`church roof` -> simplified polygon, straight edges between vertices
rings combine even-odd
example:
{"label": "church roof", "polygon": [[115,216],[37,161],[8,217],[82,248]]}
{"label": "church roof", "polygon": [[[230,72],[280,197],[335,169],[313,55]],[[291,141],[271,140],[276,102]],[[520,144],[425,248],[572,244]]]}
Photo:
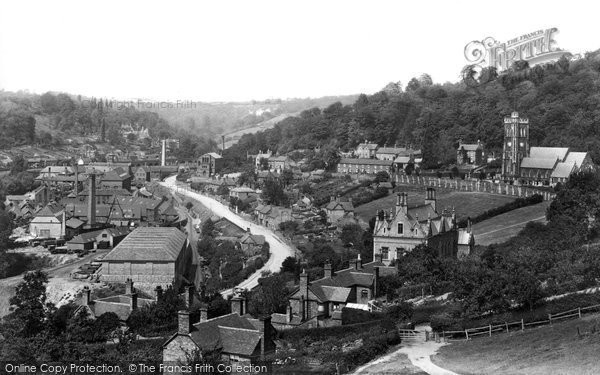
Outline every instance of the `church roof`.
{"label": "church roof", "polygon": [[563,162],[569,150],[568,148],[556,147],[530,147],[530,153],[529,157],[535,159],[558,159]]}
{"label": "church roof", "polygon": [[557,158],[542,158],[526,157],[522,159],[521,168],[544,169],[553,169],[557,162]]}
{"label": "church roof", "polygon": [[563,163],[558,163],[555,168],[551,175],[551,178],[568,178],[571,174],[575,168],[575,164],[571,162],[567,162]]}
{"label": "church roof", "polygon": [[580,168],[584,162],[584,161],[588,154],[587,152],[569,152],[565,160],[565,163],[575,163],[578,168]]}

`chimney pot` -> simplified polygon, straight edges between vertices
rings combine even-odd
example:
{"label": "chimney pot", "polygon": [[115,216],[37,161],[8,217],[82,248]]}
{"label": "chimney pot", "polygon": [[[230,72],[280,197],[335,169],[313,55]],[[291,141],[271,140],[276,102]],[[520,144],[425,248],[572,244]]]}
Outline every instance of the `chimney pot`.
{"label": "chimney pot", "polygon": [[134,290],[133,286],[133,282],[129,277],[126,281],[126,285],[125,294],[130,295],[132,294]]}
{"label": "chimney pot", "polygon": [[89,305],[91,301],[91,291],[88,286],[85,286],[84,289],[83,293],[84,297],[84,301],[85,305]]}
{"label": "chimney pot", "polygon": [[332,267],[331,263],[327,262],[324,266],[324,277],[326,278],[330,278],[333,276],[332,273]]}

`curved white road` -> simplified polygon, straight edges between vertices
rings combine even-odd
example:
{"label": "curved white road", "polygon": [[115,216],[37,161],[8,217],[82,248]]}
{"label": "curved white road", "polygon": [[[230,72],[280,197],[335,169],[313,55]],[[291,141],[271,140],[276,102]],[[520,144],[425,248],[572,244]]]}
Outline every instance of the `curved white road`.
{"label": "curved white road", "polygon": [[[290,256],[294,256],[294,250],[288,245],[279,239],[277,235],[270,230],[247,220],[230,211],[228,207],[214,199],[191,190],[188,186],[177,182],[175,175],[166,179],[161,184],[171,190],[199,201],[216,215],[227,219],[238,226],[243,229],[249,228],[253,234],[263,235],[270,246],[270,255],[269,259],[262,268],[258,270],[236,287],[249,290],[258,285],[258,281],[263,271],[279,272],[282,264],[285,259]],[[225,298],[234,293],[232,288],[221,292],[222,296]]]}

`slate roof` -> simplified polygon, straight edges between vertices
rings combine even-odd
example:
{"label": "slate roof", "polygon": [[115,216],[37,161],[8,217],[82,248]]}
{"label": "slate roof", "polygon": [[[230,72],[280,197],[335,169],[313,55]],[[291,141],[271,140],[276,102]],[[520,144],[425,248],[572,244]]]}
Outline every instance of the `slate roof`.
{"label": "slate roof", "polygon": [[[253,334],[247,333],[250,331],[258,335],[260,333],[248,319],[235,313],[230,314],[218,317],[194,324],[190,336],[195,343],[202,349],[212,349],[220,347],[237,351],[228,353],[248,355],[252,353],[256,347],[257,342]],[[249,339],[247,343],[242,342],[236,337],[242,337],[245,339]]]}
{"label": "slate roof", "polygon": [[557,162],[556,158],[552,159],[536,158],[530,157],[526,157],[522,159],[521,168],[544,169],[553,169]]}
{"label": "slate roof", "polygon": [[113,237],[117,237],[126,236],[129,232],[128,228],[109,228],[105,229],[88,232],[82,233],[74,237],[69,243],[85,243],[94,242],[98,236],[103,232],[106,231]]}
{"label": "slate roof", "polygon": [[418,218],[419,222],[428,220],[428,218],[435,219],[440,216],[434,209],[432,205],[428,204],[424,204],[422,205],[414,206],[408,208],[408,213],[409,217],[416,219]]}
{"label": "slate roof", "polygon": [[249,330],[231,327],[219,326],[219,332],[222,349],[225,353],[239,354],[247,356],[251,356],[256,351],[261,339],[261,333],[256,330]]}
{"label": "slate roof", "polygon": [[261,235],[255,235],[250,233],[246,233],[241,237],[239,241],[242,243],[253,243],[259,245],[263,245],[265,242],[265,236]]}
{"label": "slate roof", "polygon": [[[83,305],[82,307],[87,307],[96,318],[105,313],[112,312],[116,314],[121,321],[126,321],[129,317],[132,311],[130,305],[131,297],[127,295],[118,295],[95,300],[91,301],[89,305]],[[141,298],[138,297],[137,301],[138,309],[150,304],[154,302],[154,300]]]}
{"label": "slate roof", "polygon": [[346,201],[347,202],[336,201],[332,201],[334,202],[329,202],[325,208],[328,210],[336,210],[341,209],[345,211],[346,212],[353,212],[354,208],[352,202]]}
{"label": "slate roof", "polygon": [[402,147],[382,147],[377,149],[377,154],[397,154],[403,151],[406,151],[406,148]]}
{"label": "slate roof", "polygon": [[575,163],[578,168],[580,168],[588,154],[587,152],[569,152],[565,160],[565,163]]}
{"label": "slate roof", "polygon": [[558,163],[553,171],[551,175],[551,178],[568,178],[571,174],[575,168],[575,164],[571,162],[567,162],[563,163]]}
{"label": "slate roof", "polygon": [[301,324],[303,323],[300,317],[296,315],[293,315],[291,320],[289,323],[287,320],[287,314],[284,314],[274,313],[271,315],[272,319],[272,323],[276,323],[296,326]]}
{"label": "slate roof", "polygon": [[73,217],[69,219],[65,223],[67,227],[72,228],[78,228],[82,226],[85,222],[74,217]]}
{"label": "slate roof", "polygon": [[529,157],[533,159],[558,159],[563,162],[569,150],[568,148],[554,147],[530,147],[530,153]]}
{"label": "slate roof", "polygon": [[358,148],[368,148],[369,150],[373,150],[377,149],[378,145],[373,143],[362,143],[358,145]]}
{"label": "slate roof", "polygon": [[337,302],[344,303],[348,301],[348,298],[351,292],[351,288],[345,287],[312,284],[309,287],[309,288],[321,302]]}
{"label": "slate roof", "polygon": [[404,163],[402,164],[408,163],[410,162],[412,158],[409,156],[399,156],[393,161],[396,163]]}
{"label": "slate roof", "polygon": [[187,239],[186,235],[176,228],[168,227],[142,227],[136,229],[132,232],[111,251],[104,257],[103,261],[123,262],[126,261],[146,261],[173,262],[177,259],[185,244]]}
{"label": "slate roof", "polygon": [[222,156],[214,152],[209,152],[211,153],[207,153],[201,156],[209,156],[216,159],[221,159],[222,157]]}
{"label": "slate roof", "polygon": [[339,164],[348,164],[369,165],[374,165],[391,166],[393,162],[389,160],[370,159],[348,158],[344,158],[340,159]]}

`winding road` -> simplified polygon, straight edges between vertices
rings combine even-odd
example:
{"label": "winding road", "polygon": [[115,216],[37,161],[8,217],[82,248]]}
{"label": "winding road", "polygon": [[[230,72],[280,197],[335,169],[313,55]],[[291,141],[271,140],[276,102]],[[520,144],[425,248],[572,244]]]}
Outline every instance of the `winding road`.
{"label": "winding road", "polygon": [[[239,216],[224,205],[212,198],[193,191],[186,185],[182,183],[177,183],[175,175],[166,179],[160,183],[175,193],[181,194],[198,201],[208,208],[214,214],[227,219],[241,228],[249,228],[253,234],[263,235],[270,246],[270,255],[269,259],[262,268],[258,270],[236,287],[250,290],[258,285],[258,280],[264,271],[279,272],[282,264],[286,258],[295,254],[294,249],[281,240],[277,235],[270,230],[245,219]],[[234,288],[222,291],[221,294],[225,298],[233,294]]]}

